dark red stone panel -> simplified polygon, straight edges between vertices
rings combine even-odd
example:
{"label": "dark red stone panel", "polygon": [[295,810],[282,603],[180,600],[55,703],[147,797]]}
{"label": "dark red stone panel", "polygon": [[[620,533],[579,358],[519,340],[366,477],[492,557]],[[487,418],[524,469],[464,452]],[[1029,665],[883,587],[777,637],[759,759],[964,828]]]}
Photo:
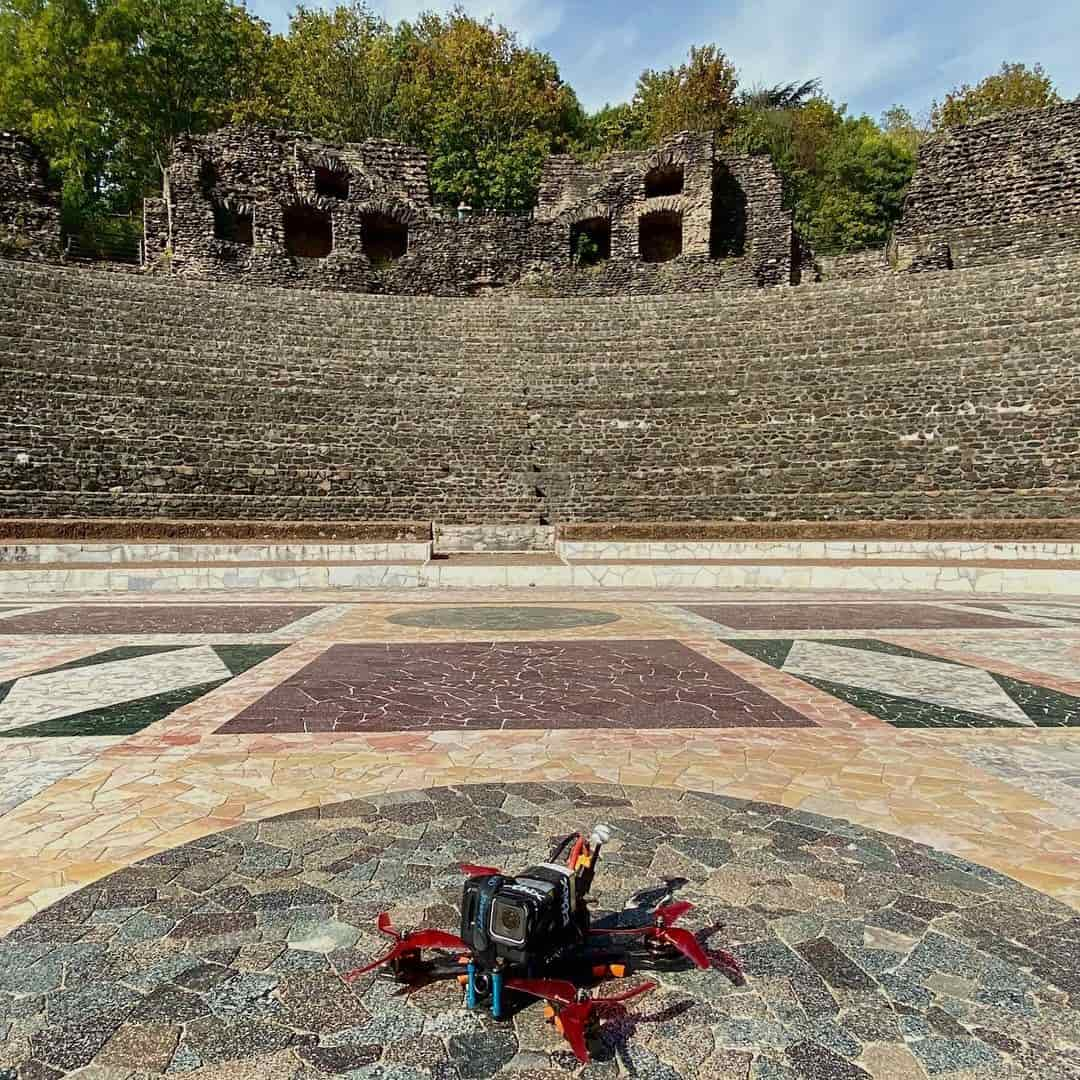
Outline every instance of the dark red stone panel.
{"label": "dark red stone panel", "polygon": [[589,728],[639,729],[815,726],[810,720],[740,677],[680,643],[667,640],[639,641],[337,645],[219,729],[219,733]]}
{"label": "dark red stone panel", "polygon": [[961,629],[1031,627],[1032,622],[918,603],[876,604],[832,603],[787,604],[731,604],[687,605],[685,609],[715,622],[738,630],[812,630]]}
{"label": "dark red stone panel", "polygon": [[250,604],[206,605],[111,605],[81,605],[61,606],[5,619],[0,622],[0,633],[9,634],[29,633],[42,634],[203,633],[207,634],[262,633],[278,630],[321,609],[322,605],[254,605]]}

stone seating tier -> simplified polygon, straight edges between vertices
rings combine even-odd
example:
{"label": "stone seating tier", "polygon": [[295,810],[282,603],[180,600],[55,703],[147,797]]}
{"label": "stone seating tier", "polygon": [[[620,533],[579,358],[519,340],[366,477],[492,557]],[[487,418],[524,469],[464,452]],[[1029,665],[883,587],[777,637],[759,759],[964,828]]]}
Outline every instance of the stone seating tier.
{"label": "stone seating tier", "polygon": [[342,295],[184,283],[0,262],[0,504],[3,515],[470,522],[677,521],[716,519],[1049,518],[1075,515],[1080,485],[1080,407],[1076,359],[1080,343],[1080,257],[737,294],[563,300],[489,297],[466,300]]}

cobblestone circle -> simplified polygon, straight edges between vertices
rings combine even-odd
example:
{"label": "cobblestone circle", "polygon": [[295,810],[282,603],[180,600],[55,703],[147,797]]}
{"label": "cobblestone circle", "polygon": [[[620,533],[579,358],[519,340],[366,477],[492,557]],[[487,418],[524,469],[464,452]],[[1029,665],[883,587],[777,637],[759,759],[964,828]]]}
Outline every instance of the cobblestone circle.
{"label": "cobblestone circle", "polygon": [[[522,783],[411,791],[311,808],[200,839],[123,870],[54,904],[0,942],[0,1076],[6,1080],[68,1076],[121,1080],[166,1074],[207,1078],[347,1076],[356,1080],[467,1080],[497,1076],[528,1080],[610,1080],[627,1075],[649,1080],[781,1080],[909,1076],[1080,1078],[1080,919],[1064,905],[985,868],[901,838],[769,804],[691,792],[596,785]],[[664,881],[685,879],[676,895],[697,905],[685,921],[711,947],[731,949],[746,972],[743,986],[718,971],[663,973],[659,990],[606,1020],[591,1065],[580,1066],[533,1005],[501,1024],[463,1009],[456,984],[435,984],[404,998],[388,980],[366,977],[349,988],[338,976],[386,948],[373,926],[378,912],[389,909],[399,926],[457,928],[458,861],[479,860],[514,870],[545,858],[551,838],[606,820],[614,830],[597,882],[594,918],[636,919]]]}

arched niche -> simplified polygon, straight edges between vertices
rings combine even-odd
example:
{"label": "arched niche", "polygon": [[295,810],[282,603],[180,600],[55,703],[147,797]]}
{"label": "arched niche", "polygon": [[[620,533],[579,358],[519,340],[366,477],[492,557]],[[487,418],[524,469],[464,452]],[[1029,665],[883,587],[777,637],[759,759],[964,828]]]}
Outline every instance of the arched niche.
{"label": "arched niche", "polygon": [[668,163],[655,166],[646,173],[644,180],[646,198],[652,198],[682,194],[684,189],[684,169],[682,164],[676,163]]}
{"label": "arched niche", "polygon": [[283,215],[283,224],[285,245],[289,253],[295,257],[313,259],[327,257],[333,251],[333,232],[330,214],[325,210],[306,204],[296,204],[285,208]]}
{"label": "arched niche", "polygon": [[363,253],[374,263],[384,263],[394,261],[404,256],[408,249],[408,224],[384,212],[372,211],[361,215],[361,238]]}
{"label": "arched niche", "polygon": [[570,235],[571,257],[573,264],[581,266],[592,266],[609,259],[611,255],[611,219],[603,216],[596,216],[575,223],[571,226]]}
{"label": "arched niche", "polygon": [[681,254],[683,243],[683,216],[679,211],[664,210],[642,215],[639,220],[639,255],[642,261],[648,263],[662,263],[672,260]]}

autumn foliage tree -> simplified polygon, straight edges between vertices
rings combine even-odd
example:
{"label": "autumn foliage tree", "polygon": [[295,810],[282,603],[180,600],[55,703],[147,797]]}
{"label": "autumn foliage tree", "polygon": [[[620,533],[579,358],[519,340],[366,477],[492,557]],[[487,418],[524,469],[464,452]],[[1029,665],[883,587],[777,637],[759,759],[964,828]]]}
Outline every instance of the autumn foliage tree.
{"label": "autumn foliage tree", "polygon": [[935,102],[932,108],[931,120],[934,130],[939,131],[971,123],[1000,113],[1029,108],[1041,108],[1060,103],[1061,99],[1051,80],[1039,63],[1030,68],[1022,63],[1010,63],[1004,62],[999,71],[985,78],[974,87],[964,84],[950,92],[940,104]]}
{"label": "autumn foliage tree", "polygon": [[0,0],[0,128],[21,131],[42,146],[63,184],[66,228],[82,228],[112,211],[138,210],[142,196],[160,189],[162,165],[176,134],[207,132],[228,123],[263,123],[305,131],[333,142],[385,137],[412,143],[429,153],[434,197],[445,204],[523,211],[534,205],[544,156],[565,151],[592,158],[613,150],[641,150],[683,129],[714,131],[734,153],[770,153],[783,177],[799,229],[820,252],[848,251],[883,243],[899,212],[918,146],[927,134],[1010,109],[1047,106],[1061,100],[1043,68],[1010,63],[975,86],[960,86],[935,105],[928,123],[918,123],[902,107],[889,110],[880,124],[828,99],[817,79],[740,90],[735,65],[715,43],[691,48],[683,64],[641,73],[632,99],[586,114],[550,56],[522,43],[512,31],[489,20],[479,21],[457,9],[391,25],[360,0],[328,8],[299,6],[285,34],[276,34],[237,0]]}

